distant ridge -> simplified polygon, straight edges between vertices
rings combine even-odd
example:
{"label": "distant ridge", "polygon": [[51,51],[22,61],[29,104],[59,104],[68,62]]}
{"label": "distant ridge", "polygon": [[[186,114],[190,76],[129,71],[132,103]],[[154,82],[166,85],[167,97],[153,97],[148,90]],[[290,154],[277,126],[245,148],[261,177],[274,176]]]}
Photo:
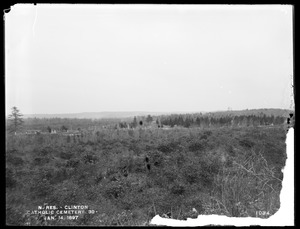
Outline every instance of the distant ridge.
{"label": "distant ridge", "polygon": [[267,108],[265,109],[257,109],[237,110],[219,111],[205,112],[201,111],[197,112],[148,112],[144,111],[116,112],[108,112],[110,111],[102,112],[86,112],[76,113],[54,114],[24,114],[23,118],[67,118],[90,119],[99,119],[126,118],[130,118],[136,116],[145,116],[150,115],[155,116],[175,114],[197,114],[201,113],[205,115],[212,114],[217,116],[236,115],[236,116],[243,115],[255,115],[264,114],[268,116],[274,115],[275,116],[287,116],[294,111],[286,109]]}
{"label": "distant ridge", "polygon": [[134,111],[132,112],[87,112],[75,113],[55,114],[24,114],[23,118],[68,118],[89,119],[100,119],[119,118],[128,118],[132,117],[137,116],[154,115],[152,116],[167,114],[173,113],[171,112],[148,112]]}

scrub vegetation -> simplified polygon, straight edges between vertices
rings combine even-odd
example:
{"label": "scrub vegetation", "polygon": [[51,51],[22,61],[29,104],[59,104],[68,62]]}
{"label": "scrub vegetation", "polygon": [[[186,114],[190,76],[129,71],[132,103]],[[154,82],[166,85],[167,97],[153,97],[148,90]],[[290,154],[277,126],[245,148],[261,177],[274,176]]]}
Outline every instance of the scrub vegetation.
{"label": "scrub vegetation", "polygon": [[[11,225],[123,225],[148,225],[150,220],[157,214],[164,217],[179,219],[193,218],[201,214],[215,214],[233,217],[268,217],[277,212],[280,207],[280,194],[286,157],[286,130],[282,123],[270,126],[244,126],[190,127],[174,126],[168,129],[158,128],[101,128],[96,131],[70,135],[50,134],[7,134],[6,139],[6,224]],[[87,205],[98,213],[92,214],[80,214],[76,220],[45,220],[39,215],[26,214],[27,210],[32,210],[45,203],[54,206],[77,205]],[[258,211],[264,211],[265,215],[257,215]],[[52,122],[47,122],[45,129]]]}

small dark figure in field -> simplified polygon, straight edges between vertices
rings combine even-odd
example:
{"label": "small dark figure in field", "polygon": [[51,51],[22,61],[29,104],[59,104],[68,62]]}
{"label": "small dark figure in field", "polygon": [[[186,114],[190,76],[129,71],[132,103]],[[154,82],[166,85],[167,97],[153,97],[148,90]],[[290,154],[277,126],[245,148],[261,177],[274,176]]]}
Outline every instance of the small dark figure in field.
{"label": "small dark figure in field", "polygon": [[151,165],[150,165],[148,156],[146,156],[145,160],[147,169],[150,173],[151,167]]}
{"label": "small dark figure in field", "polygon": [[127,167],[125,167],[127,166],[123,167],[122,172],[124,177],[127,177],[128,175]]}

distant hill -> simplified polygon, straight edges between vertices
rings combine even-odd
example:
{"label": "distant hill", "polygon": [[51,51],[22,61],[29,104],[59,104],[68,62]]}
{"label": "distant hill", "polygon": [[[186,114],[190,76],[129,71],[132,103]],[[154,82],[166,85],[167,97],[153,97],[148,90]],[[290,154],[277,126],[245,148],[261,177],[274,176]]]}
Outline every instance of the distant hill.
{"label": "distant hill", "polygon": [[130,118],[136,116],[145,116],[149,115],[154,116],[166,114],[171,114],[167,112],[142,112],[138,111],[134,112],[135,111],[131,112],[88,112],[76,113],[56,114],[24,114],[23,118],[68,118],[89,119],[99,119],[120,118]]}
{"label": "distant hill", "polygon": [[126,118],[132,118],[135,116],[148,116],[146,115],[156,116],[176,114],[197,114],[202,113],[203,115],[226,116],[231,115],[235,116],[244,115],[263,115],[272,116],[270,115],[277,116],[282,116],[286,117],[293,111],[284,109],[250,109],[248,110],[239,110],[225,111],[203,112],[147,112],[143,111],[121,112],[87,112],[77,113],[55,114],[24,114],[23,118],[67,118],[90,119],[108,119],[115,118],[119,119]]}

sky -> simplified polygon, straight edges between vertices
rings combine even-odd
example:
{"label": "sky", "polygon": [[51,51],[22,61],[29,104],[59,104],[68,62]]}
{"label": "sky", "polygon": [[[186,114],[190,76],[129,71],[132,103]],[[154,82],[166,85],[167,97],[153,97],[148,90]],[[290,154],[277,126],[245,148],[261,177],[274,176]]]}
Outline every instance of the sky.
{"label": "sky", "polygon": [[45,114],[112,111],[195,112],[225,110],[229,108],[233,110],[268,108],[294,109],[292,92],[293,74],[293,34],[292,27],[293,7],[288,5],[130,5],[28,4],[17,4],[12,6],[10,12],[4,15],[5,29],[5,88],[6,114],[15,106],[24,114]]}

